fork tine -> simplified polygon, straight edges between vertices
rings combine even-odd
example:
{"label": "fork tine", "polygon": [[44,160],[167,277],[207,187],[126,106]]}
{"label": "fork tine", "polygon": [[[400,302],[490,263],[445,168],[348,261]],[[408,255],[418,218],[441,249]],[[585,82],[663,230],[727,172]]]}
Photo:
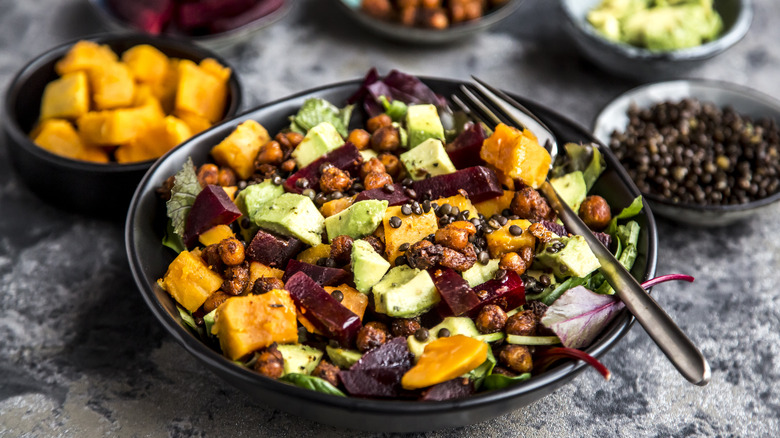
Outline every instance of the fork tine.
{"label": "fork tine", "polygon": [[487,125],[492,127],[503,122],[497,114],[486,105],[485,100],[479,97],[467,87],[461,84],[460,88],[461,92],[464,96],[471,104],[471,108],[478,111],[472,111],[472,113],[478,112],[482,114]]}
{"label": "fork tine", "polygon": [[534,114],[523,105],[507,94],[501,90],[494,87],[490,85],[484,81],[472,75],[472,79],[479,85],[483,87],[493,94],[499,98],[504,100],[512,106],[521,111],[541,125],[546,127],[542,121]]}

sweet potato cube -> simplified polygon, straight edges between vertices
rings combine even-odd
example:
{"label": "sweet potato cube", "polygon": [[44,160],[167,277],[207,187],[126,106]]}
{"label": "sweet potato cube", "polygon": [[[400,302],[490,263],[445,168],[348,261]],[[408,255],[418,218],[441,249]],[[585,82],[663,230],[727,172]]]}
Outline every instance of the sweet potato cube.
{"label": "sweet potato cube", "polygon": [[[515,252],[524,247],[529,247],[534,248],[536,243],[536,238],[526,229],[531,225],[530,221],[523,219],[509,221],[501,228],[486,236],[489,251],[491,258],[498,258],[509,252]],[[520,235],[516,236],[510,233],[509,228],[513,225],[518,225],[523,231]]]}
{"label": "sweet potato cube", "polygon": [[116,62],[93,67],[88,72],[89,81],[92,92],[92,99],[96,109],[102,110],[131,106],[135,93],[135,84],[132,74],[127,66],[121,63]]}
{"label": "sweet potato cube", "polygon": [[64,76],[47,84],[44,90],[41,104],[40,119],[44,120],[52,118],[58,118],[75,119],[89,111],[90,107],[90,98],[87,77],[86,73],[79,71],[64,75]]}
{"label": "sweet potato cube", "polygon": [[256,121],[252,120],[247,120],[236,127],[234,131],[220,143],[212,148],[211,153],[212,156],[218,164],[232,168],[241,179],[248,179],[252,174],[254,170],[254,161],[262,145],[269,141],[270,137],[266,129]]}
{"label": "sweet potato cube", "polygon": [[190,128],[193,136],[208,129],[213,125],[205,118],[201,116],[194,114],[186,112],[179,112],[178,117],[186,123]]}
{"label": "sweet potato cube", "polygon": [[116,158],[118,162],[123,163],[148,160],[157,158],[163,155],[171,149],[187,139],[192,135],[188,125],[179,119],[173,116],[169,116],[142,131],[132,140],[128,144],[120,146],[115,153]]}
{"label": "sweet potato cube", "polygon": [[224,354],[232,360],[237,360],[259,349],[267,347],[273,343],[290,343],[297,342],[298,337],[295,306],[288,292],[282,289],[274,289],[265,294],[231,297],[218,307],[212,332],[219,338],[220,346]]}
{"label": "sweet potato cube", "polygon": [[469,214],[468,219],[470,219],[478,217],[478,213],[475,207],[469,199],[459,194],[457,195],[445,198],[440,198],[432,202],[436,203],[440,206],[447,204],[451,205],[451,207],[456,207],[462,212],[468,210]]}
{"label": "sweet potato cube", "polygon": [[235,236],[232,230],[228,225],[221,224],[213,227],[203,233],[200,234],[198,238],[199,241],[202,245],[207,246],[218,243],[225,239]]}
{"label": "sweet potato cube", "polygon": [[121,58],[123,63],[125,63],[131,72],[135,81],[142,83],[162,83],[165,79],[169,66],[169,58],[163,53],[153,46],[145,44],[141,44],[132,47],[123,53]]}
{"label": "sweet potato cube", "polygon": [[77,121],[78,130],[82,137],[89,143],[97,145],[116,145],[129,143],[146,128],[165,117],[159,103],[155,100],[150,100],[144,105],[139,107],[90,112],[79,117]]}
{"label": "sweet potato cube", "polygon": [[296,260],[306,263],[313,264],[317,264],[317,261],[321,258],[328,258],[330,255],[331,245],[323,243],[321,243],[305,250],[298,254]]}
{"label": "sweet potato cube", "polygon": [[477,212],[488,218],[494,215],[500,215],[504,209],[509,209],[515,192],[511,190],[504,190],[503,195],[498,197],[474,204]]}
{"label": "sweet potato cube", "polygon": [[91,41],[80,41],[73,45],[66,55],[55,64],[55,70],[59,75],[63,75],[77,71],[85,71],[95,67],[110,63],[114,63],[118,61],[117,55],[106,45],[100,45]]}
{"label": "sweet potato cube", "polygon": [[95,162],[100,162],[104,163],[109,161],[108,155],[102,148],[86,145],[82,140],[71,123],[65,120],[57,119],[49,119],[44,121],[35,130],[32,134],[33,142],[52,153],[69,158]]}
{"label": "sweet potato cube", "polygon": [[160,287],[166,291],[183,307],[192,313],[199,308],[212,293],[219,289],[223,282],[222,276],[211,270],[201,258],[187,251],[183,251],[171,262],[163,279],[157,281]]}
{"label": "sweet potato cube", "polygon": [[[386,251],[387,257],[391,264],[394,264],[395,259],[401,254],[399,247],[405,243],[414,244],[428,235],[437,231],[438,227],[437,218],[432,208],[428,213],[418,215],[414,214],[406,216],[401,213],[401,206],[393,206],[387,208],[383,221]],[[401,219],[401,224],[398,228],[394,228],[389,225],[390,219],[394,216]]]}
{"label": "sweet potato cube", "polygon": [[[153,92],[167,114],[173,113],[175,104],[176,94],[179,82],[179,66],[180,60],[177,58],[170,58],[166,74],[163,80],[158,83],[150,83]],[[181,113],[176,113],[177,117],[183,118]]]}
{"label": "sweet potato cube", "polygon": [[219,62],[212,58],[206,58],[199,62],[199,67],[210,74],[222,81],[226,83],[229,79],[231,75],[231,69],[228,67],[222,66]]}
{"label": "sweet potato cube", "polygon": [[501,171],[508,177],[521,179],[526,185],[537,188],[545,181],[551,161],[551,157],[545,148],[540,145],[532,132],[526,129],[522,131],[503,124],[499,124],[492,135],[484,141],[480,154],[481,158]]}
{"label": "sweet potato cube", "polygon": [[275,278],[282,279],[284,274],[284,270],[279,269],[268,266],[259,262],[253,261],[250,264],[250,279],[249,284],[252,285],[257,279],[267,277],[271,277]]}
{"label": "sweet potato cube", "polygon": [[[325,286],[324,288],[327,293],[332,295],[335,290],[339,290],[343,294],[342,305],[357,315],[362,322],[368,303],[368,296],[345,284],[336,287],[332,286]],[[306,328],[308,332],[321,335],[322,334],[299,310],[298,315],[298,321]]]}
{"label": "sweet potato cube", "polygon": [[175,100],[174,113],[185,112],[193,113],[202,116],[213,123],[222,118],[227,98],[227,80],[221,74],[214,74],[213,67],[205,69],[188,60],[181,60],[178,65],[179,71],[179,80]]}

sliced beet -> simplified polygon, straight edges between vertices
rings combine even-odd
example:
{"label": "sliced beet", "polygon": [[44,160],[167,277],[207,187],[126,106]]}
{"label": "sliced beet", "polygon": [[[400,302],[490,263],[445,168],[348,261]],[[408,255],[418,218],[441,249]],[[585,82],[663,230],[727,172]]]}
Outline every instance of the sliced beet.
{"label": "sliced beet", "polygon": [[454,141],[446,146],[446,151],[450,159],[457,169],[463,169],[478,164],[480,165],[484,163],[480,156],[481,147],[486,137],[484,130],[480,124],[476,123],[471,123],[456,137]]}
{"label": "sliced beet", "polygon": [[180,27],[185,30],[191,30],[203,28],[207,28],[212,22],[220,18],[238,16],[244,11],[253,7],[258,0],[195,0],[197,1],[180,2],[177,11],[177,22]]}
{"label": "sliced beet", "polygon": [[321,286],[329,286],[341,284],[347,281],[349,275],[347,271],[338,268],[324,267],[291,259],[287,265],[282,280],[286,283],[288,279],[298,272],[303,272]]}
{"label": "sliced beet", "polygon": [[394,206],[404,204],[410,201],[412,199],[405,194],[403,185],[397,183],[392,185],[393,190],[389,191],[384,188],[379,188],[363,191],[358,194],[355,199],[355,202],[359,202],[365,200],[387,200],[390,206]]}
{"label": "sliced beet", "polygon": [[420,399],[424,401],[438,401],[455,399],[467,397],[475,393],[474,383],[469,379],[460,377],[437,384],[424,391]]}
{"label": "sliced beet", "polygon": [[412,187],[419,197],[428,196],[432,199],[448,197],[459,194],[459,190],[465,190],[473,203],[480,202],[503,195],[503,190],[494,172],[486,167],[474,166],[450,174],[440,175],[414,182]]}
{"label": "sliced beet", "polygon": [[254,6],[250,7],[239,14],[234,16],[224,17],[215,20],[209,25],[211,32],[216,33],[224,32],[241,27],[267,15],[277,10],[284,4],[284,0],[256,0]]}
{"label": "sliced beet", "polygon": [[283,236],[260,229],[257,232],[247,248],[246,253],[247,258],[275,268],[284,269],[287,265],[289,260],[296,256],[305,246],[301,241],[293,237]]}
{"label": "sliced beet", "polygon": [[488,304],[495,304],[507,311],[514,309],[526,303],[525,290],[523,281],[517,273],[513,271],[507,271],[503,278],[490,280],[473,288],[473,290],[481,302],[468,313],[473,318],[477,316],[482,307]]}
{"label": "sliced beet", "polygon": [[128,22],[135,27],[149,33],[157,35],[161,33],[171,18],[174,8],[174,0],[137,0],[133,1],[121,0],[109,0],[108,4],[117,16],[123,20]]}
{"label": "sliced beet", "polygon": [[364,397],[398,397],[407,393],[401,386],[401,378],[412,366],[413,356],[408,350],[406,337],[395,338],[383,345],[367,353],[348,370],[340,371],[340,377],[342,382],[350,395]]}
{"label": "sliced beet", "polygon": [[312,324],[329,337],[335,339],[343,346],[349,348],[353,345],[358,332],[362,326],[360,317],[348,309],[324,290],[320,285],[303,272],[297,272],[285,282],[285,286],[294,302],[299,309]]}
{"label": "sliced beet", "polygon": [[438,291],[443,299],[442,304],[446,307],[439,310],[445,312],[441,316],[458,316],[465,313],[480,304],[480,300],[475,293],[461,275],[449,268],[432,268],[429,272]]}
{"label": "sliced beet", "polygon": [[207,185],[197,196],[192,206],[187,218],[184,235],[184,241],[188,248],[197,243],[197,239],[200,234],[217,225],[230,224],[236,219],[241,216],[241,212],[229,197],[222,187],[215,185]]}
{"label": "sliced beet", "polygon": [[[290,192],[297,193],[302,193],[306,187],[316,187],[319,182],[321,175],[320,169],[323,163],[329,163],[338,168],[347,171],[354,177],[358,176],[360,166],[362,162],[362,158],[356,146],[347,141],[344,145],[319,158],[288,177],[284,184],[285,189]],[[307,181],[303,188],[297,181],[303,179]]]}

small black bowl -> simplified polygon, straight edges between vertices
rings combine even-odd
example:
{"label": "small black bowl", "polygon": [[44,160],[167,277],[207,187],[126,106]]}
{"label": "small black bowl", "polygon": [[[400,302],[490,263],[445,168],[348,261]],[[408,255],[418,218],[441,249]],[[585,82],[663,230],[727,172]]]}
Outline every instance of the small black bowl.
{"label": "small black bowl", "polygon": [[[588,366],[583,363],[569,360],[529,380],[501,390],[480,393],[464,399],[435,402],[366,399],[328,395],[300,388],[267,378],[234,363],[199,340],[181,320],[174,299],[156,284],[156,280],[164,275],[175,254],[161,244],[166,222],[165,204],[157,196],[156,189],[171,175],[175,174],[190,156],[197,165],[207,161],[210,149],[246,120],[257,120],[272,134],[289,125],[289,116],[295,114],[307,98],[318,97],[340,105],[359,88],[361,81],[357,80],[327,86],[298,94],[251,110],[187,142],[158,161],[150,170],[139,185],[129,210],[125,230],[126,249],[131,270],[142,297],[169,334],[200,362],[231,384],[250,394],[257,401],[313,420],[343,428],[390,432],[411,432],[463,426],[496,417],[530,404],[551,393],[577,376]],[[600,146],[608,167],[592,189],[614,206],[625,207],[640,193],[615,157],[606,147]],[[653,277],[656,269],[657,232],[652,212],[646,207],[636,219],[641,226],[637,258],[631,274],[641,281]],[[530,109],[551,128],[561,142],[591,142],[596,140],[581,127],[550,110],[521,98],[515,98]],[[585,352],[599,358],[613,347],[628,331],[635,319],[625,310],[613,320]],[[449,80],[422,78],[436,93],[449,96],[458,90],[459,82]]]}
{"label": "small black bowl", "polygon": [[[102,164],[70,159],[53,154],[38,146],[28,136],[39,117],[41,99],[45,86],[58,77],[53,67],[77,41],[73,41],[51,49],[32,60],[14,77],[7,90],[5,102],[6,122],[4,126],[10,159],[22,180],[42,199],[63,209],[95,216],[113,218],[124,217],[131,197],[139,181],[155,160],[127,164],[111,163]],[[126,34],[122,35],[99,35],[80,39],[107,45],[119,54],[136,45],[143,44],[152,45],[170,57],[189,59],[197,62],[205,58],[213,58],[223,65],[228,66],[225,60],[208,50],[182,40],[141,35]],[[234,71],[228,83],[228,99],[223,120],[235,116],[240,106],[243,90]]]}
{"label": "small black bowl", "polygon": [[671,51],[655,51],[609,40],[599,33],[587,20],[587,13],[599,4],[602,0],[559,0],[565,30],[584,55],[595,64],[607,71],[623,77],[651,81],[678,76],[688,70],[702,64],[713,57],[723,52],[741,40],[749,30],[753,15],[752,0],[714,0],[713,7],[721,15],[723,22],[723,31],[717,39],[696,47]]}

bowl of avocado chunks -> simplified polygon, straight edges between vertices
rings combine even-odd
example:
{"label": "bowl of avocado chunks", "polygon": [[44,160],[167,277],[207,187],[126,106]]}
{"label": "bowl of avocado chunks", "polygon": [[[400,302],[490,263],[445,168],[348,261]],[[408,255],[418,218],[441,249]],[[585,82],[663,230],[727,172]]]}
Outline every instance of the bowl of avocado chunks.
{"label": "bowl of avocado chunks", "polygon": [[743,38],[752,23],[753,9],[752,0],[633,0],[627,1],[605,0],[560,0],[560,7],[565,29],[584,56],[601,68],[620,76],[643,80],[655,80],[676,76],[725,51]]}
{"label": "bowl of avocado chunks", "polygon": [[[569,235],[533,186],[547,178],[551,158],[531,133],[502,125],[490,128],[465,122],[442,96],[457,92],[458,81],[415,77],[394,71],[381,78],[372,70],[366,78],[318,88],[256,108],[180,146],[154,165],[137,189],[126,222],[126,243],[131,269],[142,296],[159,321],[185,349],[222,378],[269,405],[337,427],[388,432],[407,432],[461,426],[492,418],[534,402],[573,379],[590,364],[607,377],[609,372],[596,360],[625,336],[633,321],[598,272],[598,264],[581,236]],[[569,204],[591,205],[583,215],[638,280],[645,281],[655,274],[657,236],[652,212],[642,206],[638,191],[613,155],[576,124],[532,102],[518,99],[548,124],[565,146],[567,157],[551,169],[550,179]],[[602,322],[591,325],[593,311],[599,312]],[[523,199],[537,206],[522,211]]]}

